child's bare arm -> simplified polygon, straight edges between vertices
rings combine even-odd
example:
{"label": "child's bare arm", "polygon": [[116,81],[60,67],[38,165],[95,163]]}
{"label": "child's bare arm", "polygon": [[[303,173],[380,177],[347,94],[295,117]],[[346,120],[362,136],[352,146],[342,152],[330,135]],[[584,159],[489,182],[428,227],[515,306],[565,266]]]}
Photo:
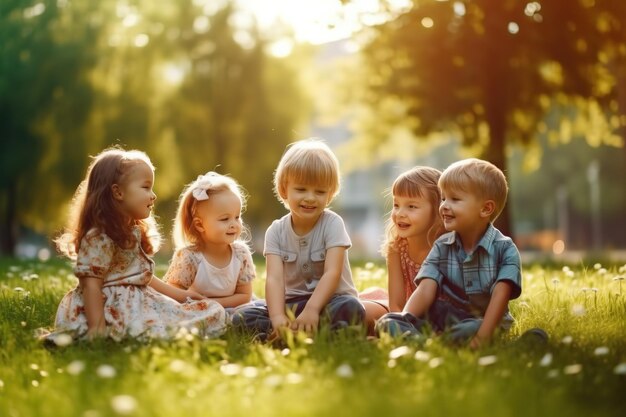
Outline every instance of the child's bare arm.
{"label": "child's bare arm", "polygon": [[494,332],[501,320],[505,311],[511,296],[512,290],[512,283],[505,281],[499,281],[495,286],[492,292],[490,300],[481,325],[477,333],[471,341],[469,346],[474,349],[491,340]]}
{"label": "child's bare arm", "polygon": [[151,287],[160,293],[165,295],[183,304],[189,297],[196,300],[207,298],[189,288],[185,290],[175,287],[166,283],[162,281],[154,275],[149,284],[150,288]]}
{"label": "child's bare arm", "polygon": [[389,302],[389,308],[391,312],[397,312],[402,311],[406,301],[406,298],[402,273],[400,255],[398,252],[390,250],[387,256],[388,284]]}
{"label": "child's bare arm", "polygon": [[88,328],[88,337],[106,336],[106,324],[104,316],[104,297],[102,292],[103,280],[95,277],[85,277],[80,279],[80,283],[83,293],[85,312]]}
{"label": "child's bare arm", "polygon": [[438,284],[435,280],[427,278],[422,278],[418,286],[409,299],[404,307],[403,312],[408,312],[417,317],[421,317],[427,313],[437,296],[438,288]]}
{"label": "child's bare arm", "polygon": [[319,317],[320,313],[334,294],[339,284],[345,255],[346,247],[334,247],[326,250],[324,266],[324,272],[304,309],[291,326],[293,330],[300,330],[311,333],[316,331],[319,323]]}
{"label": "child's bare arm", "polygon": [[228,296],[218,297],[209,297],[212,299],[220,303],[224,308],[232,307],[236,307],[249,302],[251,300],[252,292],[252,285],[249,281],[245,283],[240,283],[236,286],[234,294]]}
{"label": "child's bare arm", "polygon": [[269,316],[275,333],[281,328],[290,326],[290,321],[285,312],[285,285],[283,273],[283,262],[280,256],[269,253],[266,257],[266,280],[265,293]]}

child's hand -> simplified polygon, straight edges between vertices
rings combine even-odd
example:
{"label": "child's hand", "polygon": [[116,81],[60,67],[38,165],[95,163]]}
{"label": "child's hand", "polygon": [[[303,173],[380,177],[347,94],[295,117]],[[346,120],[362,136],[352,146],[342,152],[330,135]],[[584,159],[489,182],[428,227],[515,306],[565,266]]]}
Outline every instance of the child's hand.
{"label": "child's hand", "polygon": [[206,297],[199,293],[191,289],[187,289],[186,291],[185,289],[186,297],[186,298],[190,298],[193,300],[201,300],[206,298]]}
{"label": "child's hand", "polygon": [[317,331],[319,322],[319,315],[316,311],[310,310],[305,307],[305,309],[301,313],[291,325],[291,329],[294,331],[303,331],[309,334],[313,334]]}
{"label": "child's hand", "polygon": [[272,338],[277,337],[282,337],[282,333],[290,327],[291,323],[289,319],[286,315],[279,315],[273,317],[270,319],[272,324],[273,331],[271,336]]}
{"label": "child's hand", "polygon": [[490,338],[484,336],[479,333],[477,333],[471,340],[469,344],[470,349],[475,350],[476,350],[488,344],[490,339]]}

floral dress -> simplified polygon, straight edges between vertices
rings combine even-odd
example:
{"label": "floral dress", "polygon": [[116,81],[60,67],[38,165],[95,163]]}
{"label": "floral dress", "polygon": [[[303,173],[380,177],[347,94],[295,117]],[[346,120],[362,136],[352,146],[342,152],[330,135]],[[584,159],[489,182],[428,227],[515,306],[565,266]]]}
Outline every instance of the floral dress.
{"label": "floral dress", "polygon": [[[197,328],[203,336],[218,336],[225,330],[225,313],[220,304],[211,300],[189,301],[181,303],[155,290],[148,285],[152,279],[159,279],[153,276],[154,262],[143,251],[138,242],[132,249],[122,249],[105,234],[92,229],[85,236],[81,242],[74,273],[78,278],[91,277],[103,280],[104,314],[108,335],[115,340],[130,338],[148,339],[153,338],[164,339],[171,338],[182,328]],[[81,286],[78,286],[64,296],[57,310],[55,325],[57,332],[69,332],[76,338],[84,337],[88,329]],[[139,243],[139,228],[133,231]]]}
{"label": "floral dress", "polygon": [[[414,281],[421,266],[410,258],[409,254],[408,241],[405,239],[398,239],[397,244],[398,251],[400,258],[400,263],[403,280],[405,295],[405,301],[407,301],[416,288]],[[358,295],[360,299],[372,301],[376,302],[388,308],[388,292],[382,288],[374,287],[373,288],[367,289]]]}

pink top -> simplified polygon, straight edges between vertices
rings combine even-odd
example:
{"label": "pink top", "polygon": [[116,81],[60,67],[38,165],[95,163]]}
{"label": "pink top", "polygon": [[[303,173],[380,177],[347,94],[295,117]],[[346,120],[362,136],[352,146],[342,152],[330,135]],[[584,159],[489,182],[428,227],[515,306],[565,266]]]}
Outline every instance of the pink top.
{"label": "pink top", "polygon": [[405,301],[409,298],[413,292],[417,287],[414,282],[414,280],[422,265],[417,263],[410,258],[409,254],[408,241],[402,238],[397,241],[397,246],[400,257],[400,261],[405,291]]}

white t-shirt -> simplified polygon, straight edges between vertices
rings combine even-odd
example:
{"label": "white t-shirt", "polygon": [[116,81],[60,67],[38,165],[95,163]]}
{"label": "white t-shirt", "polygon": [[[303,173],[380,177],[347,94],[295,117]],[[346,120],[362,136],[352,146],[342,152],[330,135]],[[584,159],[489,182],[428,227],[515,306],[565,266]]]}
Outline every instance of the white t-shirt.
{"label": "white t-shirt", "polygon": [[280,256],[283,261],[283,270],[285,282],[285,298],[312,294],[324,272],[324,265],[327,250],[334,247],[345,247],[346,251],[340,280],[335,295],[349,295],[358,296],[353,281],[347,251],[351,246],[351,241],[341,217],[337,214],[329,210],[324,211],[311,231],[302,237],[294,232],[291,222],[291,214],[286,215],[272,223],[266,232],[265,239],[264,257],[270,254]]}

